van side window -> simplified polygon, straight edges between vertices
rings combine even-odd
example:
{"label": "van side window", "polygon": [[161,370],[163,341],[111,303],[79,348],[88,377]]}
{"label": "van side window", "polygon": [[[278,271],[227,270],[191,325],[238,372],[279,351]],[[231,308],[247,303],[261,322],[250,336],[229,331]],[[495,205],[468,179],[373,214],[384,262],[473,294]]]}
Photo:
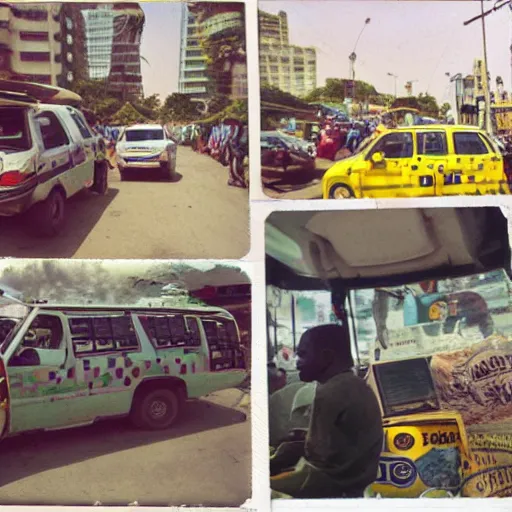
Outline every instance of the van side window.
{"label": "van side window", "polygon": [[201,336],[200,332],[199,321],[197,317],[186,316],[186,320],[187,328],[189,332],[190,339],[191,345],[196,346],[201,346]]}
{"label": "van side window", "polygon": [[200,346],[201,342],[198,329],[195,334],[190,328],[188,321],[186,323],[184,315],[158,315],[138,316],[146,334],[154,346],[158,348],[193,346]]}
{"label": "van side window", "polygon": [[455,132],[453,136],[454,138],[455,153],[459,155],[474,155],[487,154],[488,150],[484,142],[481,138],[478,133],[474,132]]}
{"label": "van side window", "polygon": [[430,155],[439,156],[446,155],[447,151],[446,136],[444,132],[417,132],[417,151],[418,155]]}
{"label": "van side window", "polygon": [[395,133],[391,133],[383,136],[377,143],[368,157],[378,152],[382,152],[387,160],[388,159],[409,158],[413,156],[413,142],[412,133],[408,132],[399,132]]}
{"label": "van side window", "polygon": [[41,111],[36,117],[36,119],[41,118],[45,118],[49,120],[49,124],[46,126],[39,124],[45,150],[48,150],[69,145],[70,141],[66,132],[60,121],[54,113],[50,111]]}
{"label": "van side window", "polygon": [[58,317],[50,315],[41,314],[34,319],[26,333],[21,346],[26,347],[42,349],[57,350],[61,347],[63,339],[63,329],[61,321]]}
{"label": "van side window", "polygon": [[131,317],[125,314],[125,316],[105,317],[77,317],[69,319],[69,325],[71,333],[74,351],[76,355],[117,351],[131,351],[139,349],[139,343]]}

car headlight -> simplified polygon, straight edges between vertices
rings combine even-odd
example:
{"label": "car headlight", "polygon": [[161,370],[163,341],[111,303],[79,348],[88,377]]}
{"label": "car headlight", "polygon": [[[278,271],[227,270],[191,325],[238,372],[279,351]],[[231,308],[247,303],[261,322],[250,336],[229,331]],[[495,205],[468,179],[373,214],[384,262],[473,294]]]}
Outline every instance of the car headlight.
{"label": "car headlight", "polygon": [[159,157],[159,159],[162,161],[167,161],[168,159],[168,155],[167,150],[163,150]]}

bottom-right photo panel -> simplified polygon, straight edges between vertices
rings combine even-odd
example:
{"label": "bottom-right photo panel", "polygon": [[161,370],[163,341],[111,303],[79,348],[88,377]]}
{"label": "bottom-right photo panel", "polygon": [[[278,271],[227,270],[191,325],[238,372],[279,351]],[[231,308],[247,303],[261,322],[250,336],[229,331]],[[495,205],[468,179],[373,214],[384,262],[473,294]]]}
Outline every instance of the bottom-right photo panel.
{"label": "bottom-right photo panel", "polygon": [[355,211],[288,211],[271,213],[266,222],[266,257],[270,470],[272,499],[500,497],[512,497],[512,358],[511,257],[507,210],[496,207],[470,208],[428,208]]}

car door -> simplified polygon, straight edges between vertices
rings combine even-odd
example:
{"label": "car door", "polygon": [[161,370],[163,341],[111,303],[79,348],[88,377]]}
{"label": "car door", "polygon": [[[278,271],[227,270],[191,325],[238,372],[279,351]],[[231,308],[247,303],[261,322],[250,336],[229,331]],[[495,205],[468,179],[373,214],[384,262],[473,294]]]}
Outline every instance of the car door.
{"label": "car door", "polygon": [[[361,184],[362,196],[370,198],[391,197],[402,197],[411,195],[412,184],[409,177],[411,173],[411,161],[414,149],[412,131],[398,131],[383,135],[368,154],[366,159],[372,162],[369,169],[361,173]],[[376,153],[381,153],[384,161],[376,163],[371,160]]]}
{"label": "car door", "polygon": [[495,193],[500,191],[500,185],[508,181],[504,169],[504,163],[502,154],[496,144],[489,138],[485,132],[480,132],[479,135],[485,143],[489,150],[489,153],[482,156],[483,160],[484,172],[487,179],[488,188],[487,193]]}
{"label": "car door", "polygon": [[441,195],[443,190],[444,178],[448,162],[448,150],[445,130],[438,130],[434,131],[426,130],[418,130],[416,133],[416,154],[413,160],[411,167],[413,179],[417,184],[417,196],[426,196]]}
{"label": "car door", "polygon": [[77,424],[77,419],[80,408],[80,396],[83,391],[76,383],[74,377],[74,358],[70,350],[68,332],[62,313],[47,311],[40,311],[27,326],[21,330],[7,359],[7,370],[10,387],[11,408],[10,415],[10,432],[13,433],[41,429],[59,428]]}
{"label": "car door", "polygon": [[72,130],[72,137],[74,141],[72,151],[75,168],[73,172],[76,176],[80,188],[90,187],[94,180],[94,174],[97,145],[97,140],[82,114],[75,109],[68,107],[67,112],[69,119],[70,130]]}
{"label": "car door", "polygon": [[39,177],[39,183],[42,185],[46,184],[46,194],[51,189],[54,182],[57,181],[64,187],[67,197],[73,194],[80,188],[76,176],[72,171],[74,164],[74,159],[72,153],[72,140],[68,131],[58,116],[52,110],[41,110],[36,114],[35,118],[39,133],[42,146],[42,150],[37,170]]}
{"label": "car door", "polygon": [[443,194],[476,194],[478,189],[486,189],[486,175],[484,167],[484,157],[489,155],[489,150],[477,131],[461,131],[454,130],[452,135],[453,153],[448,171],[445,175],[445,180]]}

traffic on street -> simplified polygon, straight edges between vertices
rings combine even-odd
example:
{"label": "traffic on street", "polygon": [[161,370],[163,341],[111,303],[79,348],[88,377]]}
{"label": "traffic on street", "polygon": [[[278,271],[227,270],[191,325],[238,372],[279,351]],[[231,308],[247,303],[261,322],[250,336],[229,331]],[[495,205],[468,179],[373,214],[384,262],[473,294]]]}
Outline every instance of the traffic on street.
{"label": "traffic on street", "polygon": [[[263,189],[271,198],[296,199],[403,198],[466,195],[509,195],[512,182],[512,101],[510,68],[508,2],[498,2],[494,8],[480,10],[480,3],[458,2],[452,19],[445,16],[445,4],[428,4],[371,2],[348,9],[344,3],[315,5],[311,2],[262,2],[260,14],[261,163]],[[348,74],[340,74],[333,62],[338,62],[340,52],[346,54]],[[344,19],[348,25],[341,43],[337,39],[338,19]],[[415,20],[421,18],[425,9],[424,29],[418,34]],[[380,26],[393,27],[393,37],[388,37],[380,30]],[[294,67],[287,66],[291,55],[294,60]],[[367,16],[375,12],[378,22]],[[411,20],[402,26],[401,19]]]}

